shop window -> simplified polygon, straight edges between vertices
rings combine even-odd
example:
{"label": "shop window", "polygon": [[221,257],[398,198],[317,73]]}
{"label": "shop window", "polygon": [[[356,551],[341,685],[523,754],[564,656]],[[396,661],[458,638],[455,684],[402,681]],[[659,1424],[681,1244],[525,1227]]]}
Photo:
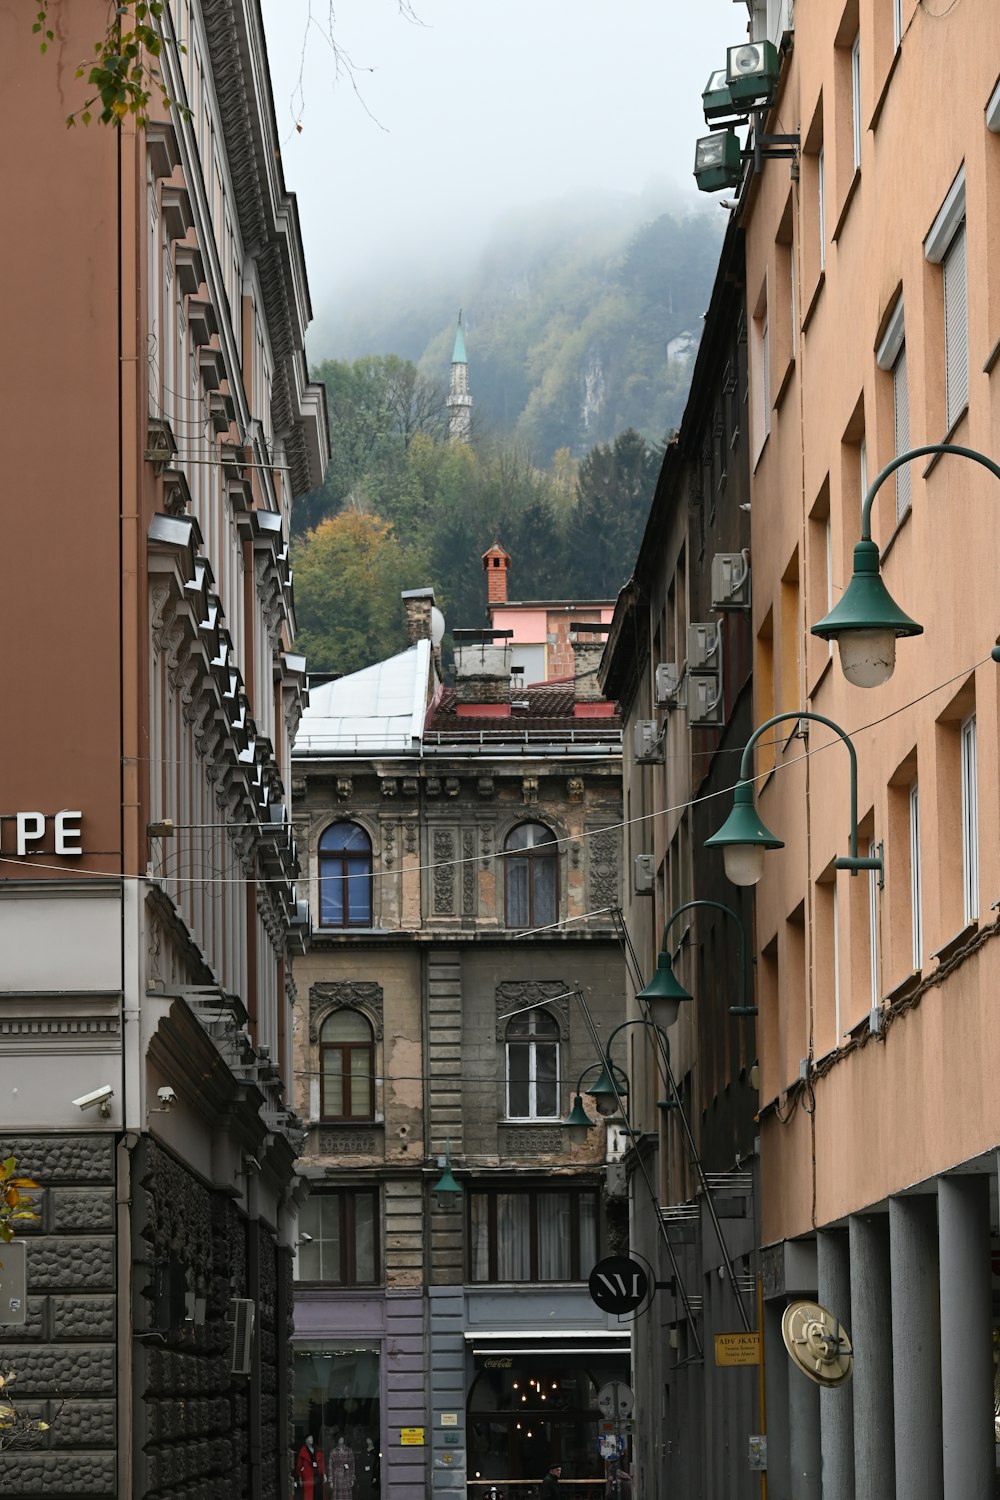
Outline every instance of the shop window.
{"label": "shop window", "polygon": [[506,926],[513,928],[532,928],[554,923],[558,915],[558,843],[552,831],[542,824],[530,822],[521,824],[512,830],[505,842],[505,902]]}
{"label": "shop window", "polygon": [[[382,1489],[379,1344],[362,1340],[322,1340],[294,1346],[293,1453],[297,1484],[296,1493],[304,1500],[319,1500],[325,1496],[337,1496],[337,1500],[378,1500]],[[312,1451],[321,1455],[328,1484],[314,1483],[309,1497],[309,1485],[313,1470],[311,1459],[303,1454],[307,1437],[312,1438]],[[353,1484],[348,1483],[353,1468]]]}
{"label": "shop window", "polygon": [[538,1008],[514,1017],[508,1022],[505,1035],[506,1051],[506,1112],[509,1119],[551,1119],[559,1117],[559,1030],[556,1020],[546,1011]]}
{"label": "shop window", "polygon": [[592,1190],[509,1189],[501,1186],[469,1193],[470,1279],[474,1282],[499,1282],[580,1281],[586,1279],[597,1259],[597,1193]]}
{"label": "shop window", "polygon": [[296,1273],[299,1280],[340,1286],[373,1285],[380,1279],[378,1260],[378,1195],[376,1190],[351,1190],[318,1192],[308,1197],[299,1214],[300,1243],[297,1250]]}
{"label": "shop window", "polygon": [[371,927],[373,920],[373,865],[371,840],[363,828],[351,822],[338,822],[325,829],[319,843],[320,925],[324,927]]}
{"label": "shop window", "polygon": [[366,1018],[356,1010],[342,1009],[329,1016],[323,1024],[320,1033],[321,1116],[324,1121],[372,1120],[374,1116],[374,1052],[372,1030]]}

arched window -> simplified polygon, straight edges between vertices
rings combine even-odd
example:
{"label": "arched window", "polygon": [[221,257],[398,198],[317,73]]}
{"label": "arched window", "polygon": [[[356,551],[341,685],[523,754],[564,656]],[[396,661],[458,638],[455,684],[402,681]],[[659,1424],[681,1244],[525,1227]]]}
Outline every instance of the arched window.
{"label": "arched window", "polygon": [[371,840],[363,828],[351,822],[336,822],[326,829],[319,840],[320,925],[326,927],[369,927],[373,926],[372,909],[373,869]]}
{"label": "arched window", "polygon": [[505,841],[505,906],[506,926],[516,928],[532,928],[556,922],[558,914],[558,845],[555,835],[542,824],[530,822],[515,826]]}
{"label": "arched window", "polygon": [[320,1034],[321,1118],[328,1121],[370,1120],[374,1119],[374,1054],[372,1028],[366,1018],[356,1010],[342,1009],[329,1016],[323,1024]]}
{"label": "arched window", "polygon": [[511,1119],[551,1119],[559,1116],[559,1028],[554,1018],[545,1009],[535,1009],[511,1018],[506,1030],[507,1117]]}

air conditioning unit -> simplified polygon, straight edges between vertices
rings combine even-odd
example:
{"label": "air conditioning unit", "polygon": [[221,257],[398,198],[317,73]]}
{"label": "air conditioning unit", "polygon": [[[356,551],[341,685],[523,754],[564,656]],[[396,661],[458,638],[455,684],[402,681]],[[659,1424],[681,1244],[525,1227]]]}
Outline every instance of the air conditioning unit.
{"label": "air conditioning unit", "polygon": [[230,1299],[229,1310],[229,1321],[231,1332],[229,1372],[235,1375],[249,1375],[251,1371],[251,1361],[255,1315],[255,1303],[253,1299],[241,1298]]}
{"label": "air conditioning unit", "polygon": [[680,667],[674,663],[661,663],[656,666],[654,681],[655,706],[661,708],[670,708],[679,706],[683,677]]}
{"label": "air conditioning unit", "polygon": [[634,760],[639,763],[658,763],[663,759],[657,722],[640,720],[635,723],[633,731]]}
{"label": "air conditioning unit", "polygon": [[687,665],[689,673],[717,673],[721,668],[721,625],[714,622],[697,622],[687,625]]}
{"label": "air conditioning unit", "polygon": [[750,569],[748,553],[719,553],[713,557],[711,574],[712,608],[718,610],[746,608],[750,605]]}
{"label": "air conditioning unit", "polygon": [[634,894],[653,896],[655,885],[655,878],[654,855],[642,854],[635,857],[634,866]]}
{"label": "air conditioning unit", "polygon": [[723,724],[723,680],[721,671],[717,674],[692,676],[690,682],[688,709],[688,720],[689,728],[714,728]]}

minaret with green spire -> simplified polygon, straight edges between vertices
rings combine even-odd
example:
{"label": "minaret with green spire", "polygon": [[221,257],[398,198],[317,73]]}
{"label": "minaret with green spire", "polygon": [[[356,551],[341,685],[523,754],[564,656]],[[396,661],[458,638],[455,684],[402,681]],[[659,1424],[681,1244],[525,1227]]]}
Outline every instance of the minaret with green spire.
{"label": "minaret with green spire", "polygon": [[449,438],[453,441],[468,443],[471,438],[472,399],[469,390],[468,367],[462,323],[462,313],[460,309],[453,350],[449,394],[447,403],[449,414]]}

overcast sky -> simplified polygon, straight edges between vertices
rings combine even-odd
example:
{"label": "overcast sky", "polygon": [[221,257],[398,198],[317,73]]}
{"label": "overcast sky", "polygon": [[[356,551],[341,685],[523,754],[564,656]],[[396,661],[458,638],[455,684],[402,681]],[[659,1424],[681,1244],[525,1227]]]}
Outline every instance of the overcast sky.
{"label": "overcast sky", "polygon": [[321,316],[343,283],[374,264],[402,269],[416,249],[446,255],[451,234],[476,245],[503,212],[588,189],[640,190],[665,177],[696,198],[691,174],[695,138],[705,131],[699,100],[711,70],[725,63],[725,47],[745,37],[746,9],[732,0],[470,0],[411,0],[421,24],[403,18],[397,0],[311,0],[312,13],[325,24],[332,3],[336,41],[354,62],[356,88],[336,64],[319,25],[306,26],[310,0],[263,0],[277,119],[287,185],[297,193],[314,308]]}

